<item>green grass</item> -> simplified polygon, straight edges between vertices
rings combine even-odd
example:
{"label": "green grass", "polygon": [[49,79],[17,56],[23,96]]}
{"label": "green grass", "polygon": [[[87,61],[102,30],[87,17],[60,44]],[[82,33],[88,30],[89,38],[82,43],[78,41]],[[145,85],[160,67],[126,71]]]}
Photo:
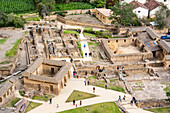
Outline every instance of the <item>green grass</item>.
{"label": "green grass", "polygon": [[[101,103],[88,106],[78,108],[65,111],[59,112],[60,113],[121,113],[117,106],[114,102],[104,102],[106,103]],[[88,107],[88,111],[86,110]]]}
{"label": "green grass", "polygon": [[96,97],[96,95],[84,92],[80,91],[74,90],[71,95],[70,95],[66,101],[67,102],[72,102],[74,98],[77,102],[77,100],[83,100],[84,99]]}
{"label": "green grass", "polygon": [[87,33],[83,33],[83,35],[91,36],[92,37],[96,37],[96,35],[94,34]]}
{"label": "green grass", "polygon": [[51,97],[52,99],[52,96],[48,94],[46,94],[42,97],[38,96],[35,96],[31,99],[43,101],[47,102]]}
{"label": "green grass", "polygon": [[67,34],[77,34],[79,33],[73,30],[64,30],[64,33]]}
{"label": "green grass", "polygon": [[36,103],[31,101],[25,112],[26,113],[31,110],[43,104],[39,103]]}
{"label": "green grass", "polygon": [[54,11],[59,11],[70,10],[83,9],[91,9],[94,7],[90,4],[81,2],[72,2],[68,3],[57,3],[56,2]]}
{"label": "green grass", "polygon": [[21,96],[25,96],[24,95],[23,91],[19,91],[19,93]]}
{"label": "green grass", "polygon": [[21,99],[19,98],[15,98],[17,97],[13,98],[4,106],[7,107],[12,107]]}
{"label": "green grass", "polygon": [[37,17],[28,17],[24,19],[27,21],[39,21],[41,20]]}
{"label": "green grass", "polygon": [[4,39],[0,39],[0,44],[4,44],[8,39],[9,38],[2,38]]}
{"label": "green grass", "polygon": [[156,113],[170,113],[170,107],[166,107],[164,108],[160,108],[148,109],[146,110]]}
{"label": "green grass", "polygon": [[0,64],[7,64],[12,62],[7,60],[5,61],[0,62]]}
{"label": "green grass", "polygon": [[80,53],[83,58],[83,53],[81,49],[81,45],[80,41],[78,41],[76,42],[80,52]]}
{"label": "green grass", "polygon": [[[110,85],[109,83],[107,88],[113,90],[121,92],[126,93],[124,89],[122,87],[118,86],[117,86],[111,83],[118,81],[116,80],[118,79],[111,79],[110,81]],[[105,81],[103,80],[98,80],[98,81],[94,78],[91,76],[91,78],[88,78],[94,82],[90,82],[90,85],[96,86],[100,87],[105,88]]]}
{"label": "green grass", "polygon": [[166,86],[167,87],[163,89],[165,90],[163,91],[170,92],[170,83],[164,83]]}
{"label": "green grass", "polygon": [[15,43],[12,44],[14,44],[13,48],[7,51],[6,51],[5,55],[7,56],[5,57],[12,57],[16,55],[17,53],[17,49],[19,44],[21,40],[22,39],[18,39]]}
{"label": "green grass", "polygon": [[95,42],[96,43],[92,42],[88,42],[88,45],[99,45],[99,43]]}
{"label": "green grass", "polygon": [[14,12],[12,13],[16,12],[14,13],[19,12],[24,12],[31,11],[35,9],[34,7],[34,3],[33,0],[0,0],[0,12],[9,13]]}

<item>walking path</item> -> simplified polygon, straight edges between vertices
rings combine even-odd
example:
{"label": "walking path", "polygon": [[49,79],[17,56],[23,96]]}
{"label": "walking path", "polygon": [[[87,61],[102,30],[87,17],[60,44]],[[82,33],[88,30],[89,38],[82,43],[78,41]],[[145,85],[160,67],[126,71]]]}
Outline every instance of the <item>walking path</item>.
{"label": "walking path", "polygon": [[[83,30],[84,30],[82,27],[82,29],[80,35],[79,33],[80,37],[81,42],[80,40],[81,45],[81,49],[83,53],[84,61],[92,61],[92,57],[90,56],[89,55],[90,52],[87,41],[85,40],[87,40],[83,35]],[[84,46],[85,44],[85,48]],[[85,55],[86,54],[88,55]]]}
{"label": "walking path", "polygon": [[38,103],[46,103],[44,101],[34,100],[33,99],[24,97],[19,94],[19,90],[15,90],[15,97],[22,98],[24,98],[26,100]]}
{"label": "walking path", "polygon": [[[93,86],[85,86],[84,83],[84,79],[77,79],[71,78],[67,84],[67,86],[62,89],[61,93],[57,96],[52,99],[52,104],[49,104],[49,102],[46,102],[41,105],[38,107],[34,109],[27,113],[37,113],[37,111],[40,113],[54,113],[66,110],[73,109],[75,108],[75,104],[74,106],[72,102],[65,103],[65,102],[70,95],[73,91],[73,90],[77,90],[89,93],[93,93]],[[97,87],[96,88],[96,92],[93,94],[99,95],[96,97],[83,100],[82,101],[82,106],[79,105],[79,101],[76,101],[76,102],[79,108],[80,107],[95,104],[104,102],[108,102],[117,101],[120,94],[122,98],[125,94],[127,101],[126,102],[130,101],[131,97],[132,96],[123,93],[107,89],[107,90],[103,88]],[[150,113],[152,112],[145,111],[141,109],[136,107],[135,105],[133,106],[132,106],[128,104],[126,105],[127,104],[123,105],[128,109],[126,110],[130,112],[128,113]],[[57,104],[59,104],[59,108],[57,108]]]}

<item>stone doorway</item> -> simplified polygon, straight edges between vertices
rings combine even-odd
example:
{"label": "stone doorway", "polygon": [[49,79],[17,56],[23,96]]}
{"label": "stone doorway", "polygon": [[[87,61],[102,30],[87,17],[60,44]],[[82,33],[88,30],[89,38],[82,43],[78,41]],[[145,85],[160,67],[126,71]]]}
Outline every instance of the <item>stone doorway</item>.
{"label": "stone doorway", "polygon": [[53,87],[54,86],[50,85],[50,92],[53,93]]}

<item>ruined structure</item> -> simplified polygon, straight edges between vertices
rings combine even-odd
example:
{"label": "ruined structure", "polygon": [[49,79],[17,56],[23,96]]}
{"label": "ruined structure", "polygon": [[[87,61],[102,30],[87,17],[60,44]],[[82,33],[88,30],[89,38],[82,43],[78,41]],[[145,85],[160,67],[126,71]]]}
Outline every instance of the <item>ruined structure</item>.
{"label": "ruined structure", "polygon": [[60,61],[51,60],[42,58],[38,58],[33,64],[30,68],[25,71],[22,76],[24,76],[24,85],[28,87],[28,88],[32,88],[36,91],[42,92],[46,94],[47,93],[59,95],[60,91],[64,86],[64,84],[66,84],[68,80],[71,76],[71,64],[69,63],[64,62]]}

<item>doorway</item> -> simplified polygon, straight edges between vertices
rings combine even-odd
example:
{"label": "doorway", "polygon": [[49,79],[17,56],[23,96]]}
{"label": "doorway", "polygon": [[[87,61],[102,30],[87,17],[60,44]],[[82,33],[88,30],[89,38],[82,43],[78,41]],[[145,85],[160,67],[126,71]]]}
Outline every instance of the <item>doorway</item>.
{"label": "doorway", "polygon": [[54,86],[50,85],[50,92],[53,93],[53,87]]}
{"label": "doorway", "polygon": [[51,74],[54,74],[54,68],[51,68]]}

